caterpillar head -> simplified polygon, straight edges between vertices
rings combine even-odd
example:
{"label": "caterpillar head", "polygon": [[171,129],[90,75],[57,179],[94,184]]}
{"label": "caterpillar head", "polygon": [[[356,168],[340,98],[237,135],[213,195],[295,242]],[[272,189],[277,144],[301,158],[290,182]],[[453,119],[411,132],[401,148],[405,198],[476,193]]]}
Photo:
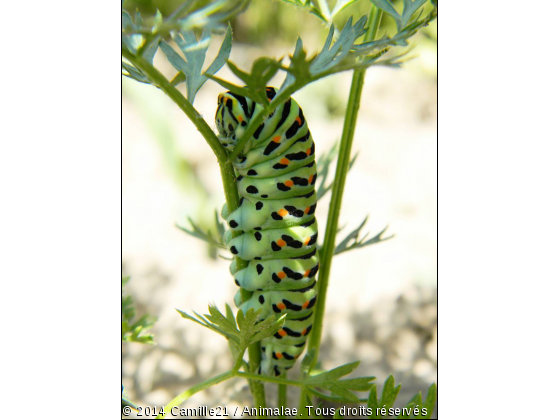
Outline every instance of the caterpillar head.
{"label": "caterpillar head", "polygon": [[[252,117],[255,112],[256,104],[253,100],[236,94],[230,91],[218,95],[218,107],[215,119],[220,141],[225,148],[231,151],[237,143],[238,139],[242,136]],[[267,87],[266,91],[269,102],[275,96],[276,90],[271,87]]]}
{"label": "caterpillar head", "polygon": [[225,148],[231,151],[244,131],[250,119],[250,111],[254,109],[254,102],[247,98],[240,96],[229,91],[218,95],[218,107],[215,118],[216,126],[220,135],[219,136],[220,141]]}

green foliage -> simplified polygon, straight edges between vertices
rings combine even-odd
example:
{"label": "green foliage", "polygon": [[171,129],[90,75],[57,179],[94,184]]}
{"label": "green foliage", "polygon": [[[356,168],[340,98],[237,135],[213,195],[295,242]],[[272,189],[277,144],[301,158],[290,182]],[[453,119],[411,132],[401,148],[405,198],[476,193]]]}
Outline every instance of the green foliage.
{"label": "green foliage", "polygon": [[[143,28],[143,22],[142,15],[137,11],[134,22],[128,11],[122,10],[122,42],[123,48],[127,48],[131,53],[141,55],[147,62],[152,63],[158,47],[159,36],[152,38],[142,34]],[[150,80],[138,69],[129,63],[122,61],[123,75],[142,83],[151,84]],[[161,20],[161,14],[158,13],[155,18],[156,26]],[[155,26],[151,29],[155,30]]]}
{"label": "green foliage", "polygon": [[202,73],[202,68],[210,42],[211,33],[208,27],[204,29],[198,41],[193,31],[179,31],[172,37],[185,57],[185,60],[166,42],[161,42],[160,47],[169,61],[179,72],[173,79],[172,84],[176,85],[186,80],[187,90],[187,99],[192,105],[197,92],[208,79],[204,74],[214,75],[224,65],[231,52],[232,42],[232,33],[231,26],[228,25],[227,31],[220,49],[217,56],[207,69]]}
{"label": "green foliage", "polygon": [[314,1],[310,0],[280,0],[283,2],[302,8],[320,19],[325,23],[331,23],[338,14],[349,6],[357,2],[359,0],[338,0],[331,10],[327,1],[323,0]]}
{"label": "green foliage", "polygon": [[[252,67],[251,73],[244,72],[232,63],[228,62],[230,69],[245,83],[244,87],[238,86],[220,78],[209,75],[210,78],[226,88],[240,95],[247,96],[267,107],[267,111],[274,109],[296,91],[313,82],[333,74],[357,68],[370,66],[375,64],[386,65],[399,65],[393,58],[386,60],[378,60],[382,55],[377,46],[366,46],[354,43],[365,33],[366,17],[361,18],[355,25],[350,17],[337,39],[334,40],[335,26],[331,25],[329,33],[322,49],[318,54],[308,58],[303,46],[302,39],[298,38],[294,52],[290,59],[289,67],[282,66],[281,60],[266,58],[261,58],[255,61]],[[280,69],[287,73],[285,80],[273,101],[269,105],[265,91],[269,81]],[[254,133],[248,127],[247,132]],[[262,113],[264,117],[268,113]]]}
{"label": "green foliage", "polygon": [[[244,72],[231,62],[228,62],[228,66],[233,73],[247,85],[243,88],[230,83],[227,87],[234,92],[247,96],[259,103],[264,104],[268,104],[268,99],[265,92],[268,82],[278,71],[281,65],[281,60],[276,60],[269,58],[263,57],[256,60],[253,64],[250,73]],[[219,79],[213,79],[216,81],[224,86],[223,82]]]}
{"label": "green foliage", "polygon": [[224,242],[223,237],[225,232],[225,228],[223,224],[220,220],[217,212],[215,209],[215,219],[214,217],[215,224],[214,228],[216,233],[213,233],[211,229],[209,229],[205,232],[201,226],[193,221],[190,217],[186,217],[191,226],[191,229],[180,225],[176,224],[177,227],[186,233],[192,236],[202,240],[215,247],[222,249],[226,249],[226,246]]}
{"label": "green foliage", "polygon": [[[149,315],[144,315],[138,319],[135,319],[136,315],[136,310],[134,306],[134,302],[132,296],[126,295],[122,291],[122,323],[121,330],[123,342],[136,342],[146,344],[155,344],[152,334],[143,334],[148,329],[152,327],[157,319]],[[122,288],[129,281],[130,277],[122,277]]]}
{"label": "green foliage", "polygon": [[[141,34],[154,36],[157,35],[163,39],[167,37],[175,31],[188,31],[205,28],[216,28],[245,10],[250,0],[187,0],[180,5],[176,10],[164,19],[160,11],[156,9],[156,13],[150,24],[145,24],[141,21],[136,23],[133,27],[129,25],[125,26],[124,21],[124,14],[129,12],[123,9],[123,26],[122,31],[124,35],[137,34]],[[136,15],[140,14],[137,10]]]}
{"label": "green foliage", "polygon": [[[383,389],[381,398],[377,401],[377,390],[376,385],[373,385],[368,398],[367,407],[372,409],[372,414],[369,419],[382,419],[388,417],[389,411],[393,406],[400,391],[401,385],[395,387],[394,379],[391,374],[385,382]],[[429,389],[426,399],[422,402],[422,394],[420,391],[412,397],[403,409],[399,410],[398,419],[429,419],[435,407],[437,392],[436,384],[432,384]],[[426,413],[422,415],[422,409],[426,409]],[[381,411],[377,414],[378,409],[385,409],[385,411]]]}
{"label": "green foliage", "polygon": [[[216,73],[225,63],[231,51],[232,39],[232,28],[228,25],[225,37],[219,52],[213,63],[203,73],[202,69],[210,39],[211,30],[223,26],[223,22],[243,11],[248,4],[248,0],[219,0],[210,2],[192,1],[187,1],[165,20],[158,9],[151,25],[145,25],[141,14],[137,10],[134,21],[127,10],[122,9],[122,44],[130,53],[143,58],[149,63],[153,63],[153,58],[159,46],[171,64],[179,71],[172,81],[173,87],[185,81],[187,85],[187,99],[192,105],[197,92],[207,79],[202,73],[212,74]],[[154,84],[147,76],[139,69],[129,62],[122,61],[123,75],[142,83]],[[161,40],[169,37],[170,35],[183,53],[184,59],[166,42]],[[194,31],[199,28],[203,30],[199,40]]]}
{"label": "green foliage", "polygon": [[355,47],[358,53],[366,51],[388,49],[397,46],[408,46],[408,40],[414,35],[423,27],[427,25],[437,17],[437,8],[435,8],[421,20],[421,13],[415,19],[410,22],[412,16],[426,0],[417,0],[413,2],[410,0],[406,0],[402,16],[394,9],[388,0],[369,0],[381,9],[388,13],[395,22],[399,31],[393,37],[384,36],[378,40],[364,43]]}
{"label": "green foliage", "polygon": [[159,36],[155,35],[162,22],[161,14],[158,10],[154,18],[154,24],[149,27],[145,27],[142,16],[137,10],[134,21],[128,12],[123,9],[121,13],[122,25],[122,43],[131,52],[135,54],[141,53],[146,60],[152,64],[153,58],[157,50]]}
{"label": "green foliage", "polygon": [[361,248],[388,240],[394,237],[394,234],[384,239],[382,236],[385,232],[389,226],[386,227],[374,237],[368,239],[369,232],[360,238],[360,234],[361,230],[367,222],[368,217],[366,216],[362,223],[354,230],[348,234],[346,238],[341,241],[336,247],[334,255],[336,255],[355,249]]}
{"label": "green foliage", "polygon": [[427,0],[403,0],[403,11],[401,15],[395,10],[390,1],[386,0],[369,0],[373,3],[379,8],[392,17],[396,22],[398,31],[401,32],[410,20],[412,16]]}
{"label": "green foliage", "polygon": [[[330,14],[328,9],[328,5],[321,10],[321,8],[316,6],[313,1],[309,0],[279,0],[288,4],[299,7],[306,10],[320,19],[327,24],[330,20]],[[326,1],[320,1],[320,3],[326,4]]]}
{"label": "green foliage", "polygon": [[210,305],[208,307],[210,314],[201,315],[195,312],[196,318],[180,310],[176,309],[182,317],[197,323],[225,337],[228,341],[229,346],[237,366],[240,362],[245,350],[252,344],[271,336],[283,326],[285,319],[285,315],[277,319],[273,314],[264,320],[259,321],[259,317],[263,309],[255,311],[252,307],[245,315],[240,309],[235,317],[230,306],[226,304],[226,315],[224,315],[214,306]]}
{"label": "green foliage", "polygon": [[384,408],[388,409],[392,407],[401,389],[401,385],[394,387],[394,378],[391,374],[386,380],[383,387],[381,399],[378,402],[377,397],[377,386],[374,384],[370,392],[367,406],[373,410],[373,414],[368,418],[373,419],[381,419],[386,417],[376,415],[376,409],[386,407]]}
{"label": "green foliage", "polygon": [[[192,0],[184,3],[165,19],[158,10],[152,18],[143,18],[137,11],[133,19],[128,11],[122,11],[123,74],[131,79],[156,86],[172,99],[191,120],[211,147],[219,162],[228,205],[232,211],[238,200],[234,172],[231,164],[266,116],[296,92],[309,84],[328,76],[349,70],[355,70],[340,150],[344,164],[336,175],[344,178],[357,157],[350,154],[359,101],[351,99],[360,98],[365,69],[374,65],[399,66],[406,52],[395,47],[407,47],[410,38],[437,16],[437,7],[422,18],[421,7],[427,0],[403,0],[403,11],[399,14],[388,0],[371,0],[379,9],[371,9],[369,28],[365,15],[355,21],[350,17],[340,31],[333,22],[334,17],[357,0],[337,0],[332,9],[326,0],[281,0],[311,13],[330,25],[323,47],[317,54],[308,55],[301,38],[297,39],[294,52],[285,64],[283,58],[260,57],[253,62],[249,73],[228,60],[232,46],[232,29],[228,26],[218,55],[206,70],[202,69],[212,33],[224,27],[224,23],[245,9],[249,0]],[[192,316],[178,309],[182,317],[197,323],[225,337],[235,361],[232,371],[207,380],[180,395],[169,404],[178,404],[195,393],[235,376],[242,376],[250,380],[251,388],[257,406],[266,404],[261,381],[302,387],[301,404],[311,405],[311,396],[340,403],[356,403],[361,401],[355,393],[371,390],[368,401],[369,408],[392,407],[400,390],[400,385],[394,387],[394,378],[389,376],[378,401],[374,377],[341,379],[356,370],[359,362],[350,363],[322,373],[313,370],[318,351],[325,295],[328,284],[328,270],[322,268],[315,322],[308,351],[301,364],[302,378],[298,381],[253,374],[259,362],[258,342],[274,334],[284,323],[285,315],[277,320],[274,315],[259,322],[260,310],[238,311],[236,316],[227,304],[224,315],[215,306],[209,305],[209,314]],[[232,152],[228,155],[209,126],[193,106],[196,94],[208,78],[237,94],[249,97],[264,106],[254,117]],[[334,248],[344,182],[335,187],[334,217],[326,227],[331,239],[328,249],[321,251],[329,256],[387,240],[382,237],[386,229],[372,238],[361,234],[367,218]],[[123,341],[153,342],[152,335],[141,335],[142,331],[152,326],[154,322],[146,315],[136,322],[132,298],[123,296]],[[189,219],[190,227],[179,227],[184,231],[217,247],[223,247],[222,236],[224,229],[216,214],[215,232],[207,231]],[[331,151],[318,160],[318,199],[334,187],[327,179],[330,165],[338,153]],[[158,47],[178,73],[170,81],[153,66],[153,59]],[[397,33],[391,37],[374,38],[383,12],[396,22]],[[425,407],[430,416],[435,404],[436,388],[433,384],[424,402],[420,393],[414,396],[406,407]],[[265,91],[269,81],[279,72],[285,72],[285,79],[273,100],[269,104]],[[230,70],[243,82],[242,86],[215,76],[226,62]],[[183,81],[186,85],[186,97],[176,88]],[[249,365],[242,359],[249,347]],[[171,39],[178,45],[179,53],[170,44]],[[246,372],[237,371],[243,365]],[[343,418],[338,412],[335,418]]]}
{"label": "green foliage", "polygon": [[422,408],[426,408],[428,413],[424,416],[418,417],[421,418],[429,419],[431,416],[435,407],[437,396],[437,386],[434,382],[430,387],[428,391],[428,394],[422,404]]}
{"label": "green foliage", "polygon": [[[397,45],[407,46],[406,40],[416,33],[421,27],[426,25],[437,15],[431,14],[422,21],[418,20],[406,27],[393,38],[386,37],[381,40],[363,43],[357,43],[358,39],[365,34],[366,17],[362,17],[354,24],[351,16],[335,41],[334,38],[335,28],[332,24],[321,52],[308,58],[302,40],[298,38],[294,52],[290,59],[290,66],[281,65],[281,61],[268,58],[259,58],[253,65],[251,73],[242,72],[235,65],[228,63],[233,72],[245,83],[244,87],[235,85],[225,80],[209,75],[210,78],[226,88],[240,95],[246,96],[262,104],[264,108],[257,116],[252,119],[243,136],[230,154],[230,161],[237,157],[265,117],[294,93],[311,83],[331,75],[345,71],[369,67],[374,65],[399,66],[402,62],[401,58],[407,53],[394,54],[385,59],[381,59],[390,49],[389,47]],[[280,69],[288,73],[278,93],[272,101],[268,103],[265,92],[268,82]]]}
{"label": "green foliage", "polygon": [[[406,405],[402,411],[402,413],[396,418],[403,419],[429,419],[435,407],[436,397],[437,391],[436,384],[432,384],[429,389],[428,394],[425,401],[422,400],[422,393],[420,392],[414,395]],[[422,414],[422,409],[426,409],[426,414]]]}
{"label": "green foliage", "polygon": [[310,392],[317,393],[311,388],[320,388],[328,390],[348,402],[360,402],[359,398],[350,391],[367,391],[374,385],[369,382],[374,381],[375,377],[364,377],[340,380],[340,378],[349,374],[356,369],[360,362],[356,361],[313,376],[308,376],[304,378],[303,382]]}

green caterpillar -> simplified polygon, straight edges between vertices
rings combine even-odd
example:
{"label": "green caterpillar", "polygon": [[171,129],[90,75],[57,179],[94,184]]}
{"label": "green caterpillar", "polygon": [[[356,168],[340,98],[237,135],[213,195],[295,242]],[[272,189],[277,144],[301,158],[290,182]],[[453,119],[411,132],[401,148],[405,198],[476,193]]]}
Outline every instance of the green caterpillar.
{"label": "green caterpillar", "polygon": [[[317,178],[314,143],[301,109],[295,100],[291,98],[272,112],[258,128],[234,163],[240,197],[240,207],[231,213],[225,204],[221,214],[230,227],[225,236],[226,244],[233,254],[249,262],[248,268],[238,269],[234,260],[230,268],[236,284],[242,288],[254,292],[252,298],[242,304],[239,291],[235,299],[236,305],[245,312],[250,308],[263,309],[260,318],[264,319],[273,314],[280,316],[286,312],[287,319],[283,327],[271,337],[262,340],[262,362],[259,370],[262,374],[279,376],[294,365],[295,361],[302,353],[313,322],[313,307],[316,301],[316,277],[319,267],[316,249],[318,230],[315,214],[317,199],[314,186]],[[263,107],[250,99],[228,91],[219,95],[216,123],[222,145],[230,152],[242,136],[252,119]],[[270,102],[276,94],[276,89],[268,87],[266,91]],[[233,231],[244,233],[234,238]]]}

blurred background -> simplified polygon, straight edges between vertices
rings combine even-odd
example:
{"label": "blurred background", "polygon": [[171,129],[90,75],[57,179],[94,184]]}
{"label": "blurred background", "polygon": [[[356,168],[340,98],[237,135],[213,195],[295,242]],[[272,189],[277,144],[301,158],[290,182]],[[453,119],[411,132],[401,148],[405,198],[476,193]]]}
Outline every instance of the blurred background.
{"label": "blurred background", "polygon": [[[430,383],[437,380],[437,309],[436,305],[437,259],[437,144],[436,134],[437,21],[413,38],[415,59],[405,63],[401,69],[371,68],[367,72],[353,150],[360,153],[347,181],[342,209],[339,242],[369,215],[364,231],[375,235],[388,225],[386,236],[395,235],[391,240],[334,257],[328,294],[324,338],[321,349],[321,362],[324,369],[361,359],[358,376],[375,375],[379,387],[391,372],[403,387],[395,407],[401,407],[420,389],[425,397]],[[211,150],[185,115],[161,91],[123,77],[122,112],[122,274],[132,278],[123,290],[134,297],[139,315],[148,313],[159,318],[152,329],[157,345],[123,343],[123,383],[130,400],[141,406],[165,405],[179,392],[231,367],[231,360],[225,339],[179,316],[175,309],[206,313],[208,303],[214,303],[221,309],[230,304],[237,289],[228,270],[228,254],[182,232],[175,224],[188,226],[187,216],[206,229],[214,229],[214,211],[222,209],[224,198],[217,162]],[[253,0],[247,10],[232,22],[234,42],[230,59],[246,71],[259,56],[283,57],[292,52],[298,35],[303,39],[309,54],[319,50],[329,30],[315,17],[295,7],[272,0]],[[315,83],[293,95],[303,108],[315,141],[317,157],[329,151],[340,136],[352,73],[344,73]],[[246,382],[235,379],[193,396],[183,406],[243,406],[252,403]],[[194,105],[213,129],[217,95],[224,89],[210,81],[199,92]],[[151,15],[158,8],[164,16],[172,12],[183,0],[125,1],[126,9]],[[340,20],[368,13],[370,2],[362,0],[341,14]],[[317,217],[324,233],[330,197],[330,193],[319,202]],[[176,73],[159,51],[155,59],[156,66],[170,78]],[[214,58],[223,37],[214,36],[207,57]],[[238,83],[229,70],[223,67],[218,76]],[[393,31],[392,20],[384,19],[380,33]],[[290,394],[289,407],[297,406],[297,392]],[[279,86],[283,79],[278,76],[270,85]],[[290,374],[297,377],[299,362]],[[274,386],[267,396],[275,397]]]}

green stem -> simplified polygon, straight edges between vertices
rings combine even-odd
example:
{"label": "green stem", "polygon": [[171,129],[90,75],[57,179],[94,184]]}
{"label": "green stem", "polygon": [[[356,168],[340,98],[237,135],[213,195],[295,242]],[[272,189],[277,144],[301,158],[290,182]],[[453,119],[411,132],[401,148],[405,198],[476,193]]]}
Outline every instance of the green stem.
{"label": "green stem", "polygon": [[[132,54],[123,44],[121,53],[129,62],[144,73],[149,80],[175,102],[182,111],[186,114],[209,145],[218,160],[226,201],[230,211],[237,209],[240,201],[236,183],[236,177],[232,163],[228,159],[228,154],[211,128],[188,100],[151,64],[142,57]],[[256,407],[265,407],[265,393],[263,383],[251,381],[250,386]],[[256,371],[260,364],[260,343],[254,343],[249,348],[249,365],[252,372]],[[248,265],[248,261],[236,258],[237,268],[242,269]],[[243,301],[249,300],[253,292],[241,289]]]}
{"label": "green stem", "polygon": [[[277,407],[279,408],[288,406],[287,405],[287,385],[285,384],[278,384],[278,396]],[[278,418],[280,419],[284,419],[287,417],[284,415],[279,415]],[[284,373],[281,377],[282,379],[286,379],[286,374]]]}
{"label": "green stem", "polygon": [[[257,379],[261,376],[255,374],[253,378],[249,382],[250,387],[254,400],[255,407],[258,409],[260,407],[266,407],[266,397],[265,393],[264,384]],[[260,342],[250,345],[248,349],[249,359],[249,368],[251,372],[256,372],[260,365],[261,355],[260,346]],[[259,417],[260,418],[267,418],[265,417]]]}
{"label": "green stem", "polygon": [[235,376],[237,376],[258,381],[265,382],[295,386],[302,387],[306,385],[300,381],[295,381],[280,377],[274,377],[268,376],[249,373],[239,371],[235,372]]}
{"label": "green stem", "polygon": [[165,417],[170,412],[172,408],[181,404],[193,395],[197,393],[210,387],[232,378],[236,375],[234,371],[229,371],[222,374],[214,377],[199,384],[189,389],[175,397],[170,403],[166,405],[164,410],[166,414],[162,415],[158,415],[155,419],[160,419]]}
{"label": "green stem", "polygon": [[216,156],[219,162],[227,162],[227,153],[220,143],[219,140],[213,131],[203,118],[181,93],[152,65],[142,57],[132,54],[123,44],[122,49],[122,54],[127,60],[144,73],[153,84],[164,92],[169,98],[175,102],[178,106],[190,119],[209,145]]}
{"label": "green stem", "polygon": [[[361,68],[354,70],[346,112],[341,141],[338,155],[337,166],[333,184],[332,192],[323,247],[320,256],[321,267],[319,271],[317,299],[315,310],[314,325],[308,340],[308,351],[315,349],[314,357],[310,366],[310,371],[317,363],[322,334],[322,330],[331,264],[336,246],[336,237],[345,184],[350,162],[352,146],[359,108],[366,69]],[[379,9],[372,5],[369,17],[370,24],[364,38],[364,42],[373,41],[377,33],[383,12]],[[305,406],[305,396],[303,391],[300,398],[300,409]]]}

